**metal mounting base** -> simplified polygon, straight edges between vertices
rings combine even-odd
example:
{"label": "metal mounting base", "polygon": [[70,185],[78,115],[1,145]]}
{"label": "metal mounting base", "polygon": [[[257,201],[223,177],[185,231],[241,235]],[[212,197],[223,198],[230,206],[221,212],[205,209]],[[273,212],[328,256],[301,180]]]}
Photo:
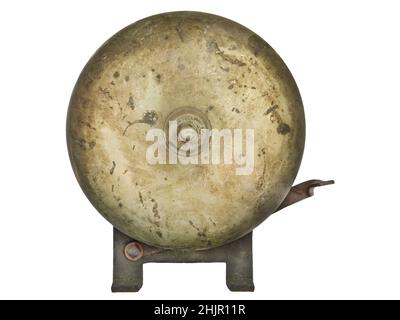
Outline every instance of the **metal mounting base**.
{"label": "metal mounting base", "polygon": [[[114,258],[113,279],[112,292],[135,292],[139,291],[143,283],[143,264],[152,262],[159,263],[180,263],[211,262],[222,262],[226,263],[226,284],[231,291],[254,291],[253,276],[252,247],[252,232],[241,238],[231,243],[217,248],[200,251],[180,250],[169,250],[148,246],[132,239],[114,228]],[[276,212],[288,206],[313,196],[315,187],[323,186],[333,184],[333,180],[326,181],[314,179],[299,184],[292,187],[290,191]]]}
{"label": "metal mounting base", "polygon": [[136,261],[129,260],[126,254],[127,245],[131,243],[139,243],[114,228],[114,250],[113,277],[112,292],[136,292],[141,289],[143,282],[143,263],[187,263],[226,262],[226,284],[230,291],[254,291],[253,276],[252,247],[252,232],[241,238],[231,243],[217,248],[200,251],[180,250],[169,250],[148,246],[143,244],[139,244],[142,250]]}

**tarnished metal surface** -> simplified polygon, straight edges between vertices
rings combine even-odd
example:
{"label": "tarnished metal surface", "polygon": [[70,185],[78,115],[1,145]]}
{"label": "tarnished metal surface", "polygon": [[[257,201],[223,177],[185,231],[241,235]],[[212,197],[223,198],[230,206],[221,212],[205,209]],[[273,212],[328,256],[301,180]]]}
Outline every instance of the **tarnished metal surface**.
{"label": "tarnished metal surface", "polygon": [[114,258],[113,277],[112,292],[134,292],[139,291],[143,284],[143,265],[146,263],[176,263],[219,262],[226,263],[226,284],[231,291],[254,291],[253,274],[252,249],[252,232],[241,238],[226,245],[211,249],[198,251],[188,250],[169,250],[143,245],[143,249],[144,253],[142,258],[135,261],[128,259],[123,253],[126,246],[132,243],[132,239],[122,233],[114,228]]}
{"label": "tarnished metal surface", "polygon": [[[248,233],[278,208],[290,189],[300,164],[305,138],[305,127],[302,103],[297,87],[287,67],[271,47],[252,31],[230,20],[209,14],[190,12],[176,12],[149,17],[127,27],[108,40],[92,57],[81,74],[71,97],[67,127],[68,148],[74,172],[84,192],[99,212],[119,230],[140,242],[159,247],[202,249],[217,247],[239,238]],[[217,128],[253,128],[255,133],[255,161],[253,174],[246,176],[236,176],[234,165],[149,165],[144,157],[148,146],[144,136],[149,128],[164,128],[169,117],[188,118],[188,113],[193,126]]]}

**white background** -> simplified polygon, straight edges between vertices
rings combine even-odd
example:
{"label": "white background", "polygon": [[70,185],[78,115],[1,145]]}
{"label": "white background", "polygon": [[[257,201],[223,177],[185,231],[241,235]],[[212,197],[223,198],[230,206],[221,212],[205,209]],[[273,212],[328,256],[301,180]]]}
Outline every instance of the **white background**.
{"label": "white background", "polygon": [[[3,1],[0,7],[0,298],[8,298],[193,299],[368,298],[400,298],[400,254],[399,165],[400,5],[398,1],[186,1]],[[255,293],[230,293],[225,286],[225,266],[221,264],[145,264],[143,289],[138,293],[114,294],[110,292],[112,277],[112,227],[91,206],[78,186],[70,166],[65,141],[65,122],[70,93],[81,70],[91,55],[104,41],[126,25],[152,14],[177,10],[191,10],[215,13],[239,22],[259,34],[276,49],[293,73],[302,94],[307,119],[307,136],[304,156],[297,183],[311,178],[336,179],[336,185],[317,189],[315,196],[274,215],[256,229],[254,235],[254,277],[256,288]]]}

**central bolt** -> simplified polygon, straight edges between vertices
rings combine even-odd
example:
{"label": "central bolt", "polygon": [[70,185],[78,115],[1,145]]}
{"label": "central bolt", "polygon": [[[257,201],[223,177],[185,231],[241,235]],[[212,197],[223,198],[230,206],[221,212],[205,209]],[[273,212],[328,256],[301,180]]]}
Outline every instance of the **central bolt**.
{"label": "central bolt", "polygon": [[[204,129],[211,129],[211,125],[209,120],[205,114],[197,108],[189,107],[182,107],[176,109],[168,115],[164,126],[165,132],[169,132],[169,123],[172,121],[176,121],[177,125],[177,133],[179,140],[176,145],[171,143],[171,147],[177,151],[185,142],[193,141],[196,134],[198,138],[200,138],[201,130]],[[198,153],[198,151],[191,155],[195,155]]]}

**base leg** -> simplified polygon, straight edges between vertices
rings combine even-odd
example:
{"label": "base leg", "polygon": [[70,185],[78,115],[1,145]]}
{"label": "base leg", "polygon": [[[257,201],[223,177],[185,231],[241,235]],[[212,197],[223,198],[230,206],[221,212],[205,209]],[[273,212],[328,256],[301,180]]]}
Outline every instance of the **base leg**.
{"label": "base leg", "polygon": [[249,270],[241,265],[233,262],[229,262],[226,266],[226,282],[227,286],[230,291],[250,291],[250,292],[254,291],[254,285],[253,281],[252,270]]}
{"label": "base leg", "polygon": [[143,284],[143,263],[138,261],[130,261],[125,257],[124,253],[124,249],[127,243],[131,242],[130,238],[118,231],[119,230],[114,229],[114,254],[113,277],[112,292],[136,292],[140,290]]}
{"label": "base leg", "polygon": [[252,250],[252,232],[238,241],[232,242],[230,250],[229,255],[226,262],[226,283],[229,290],[234,291],[254,291],[253,273]]}
{"label": "base leg", "polygon": [[117,278],[115,272],[114,274],[112,288],[111,287],[112,292],[138,292],[141,288],[143,284],[143,264],[136,264],[138,265],[133,265],[129,267],[129,272],[123,272],[123,274],[119,273]]}

